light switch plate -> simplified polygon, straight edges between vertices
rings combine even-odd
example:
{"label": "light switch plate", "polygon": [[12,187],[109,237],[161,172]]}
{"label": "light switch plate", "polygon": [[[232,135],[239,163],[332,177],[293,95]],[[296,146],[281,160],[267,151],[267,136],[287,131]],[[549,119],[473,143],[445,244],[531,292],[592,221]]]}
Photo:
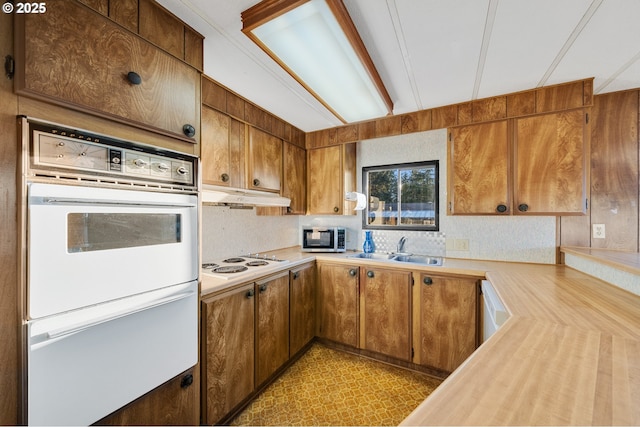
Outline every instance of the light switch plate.
{"label": "light switch plate", "polygon": [[605,237],[605,224],[593,224],[592,227],[592,235],[594,239],[604,239]]}

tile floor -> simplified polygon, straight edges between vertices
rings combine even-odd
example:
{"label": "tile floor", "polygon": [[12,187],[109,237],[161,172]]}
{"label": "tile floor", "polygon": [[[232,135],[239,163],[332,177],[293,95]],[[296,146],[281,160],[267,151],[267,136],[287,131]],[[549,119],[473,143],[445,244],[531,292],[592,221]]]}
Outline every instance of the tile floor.
{"label": "tile floor", "polygon": [[265,426],[270,425],[340,425],[344,426],[397,425],[419,405],[441,382],[427,375],[391,366],[364,358],[331,349],[317,343],[232,421],[231,425]]}

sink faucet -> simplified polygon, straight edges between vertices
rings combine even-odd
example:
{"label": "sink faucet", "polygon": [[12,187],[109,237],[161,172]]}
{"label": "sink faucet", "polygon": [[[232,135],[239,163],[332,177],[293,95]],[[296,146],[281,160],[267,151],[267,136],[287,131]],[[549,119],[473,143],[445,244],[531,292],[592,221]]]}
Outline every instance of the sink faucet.
{"label": "sink faucet", "polygon": [[397,246],[397,253],[401,253],[404,252],[404,246],[406,241],[406,237],[404,236],[399,239]]}

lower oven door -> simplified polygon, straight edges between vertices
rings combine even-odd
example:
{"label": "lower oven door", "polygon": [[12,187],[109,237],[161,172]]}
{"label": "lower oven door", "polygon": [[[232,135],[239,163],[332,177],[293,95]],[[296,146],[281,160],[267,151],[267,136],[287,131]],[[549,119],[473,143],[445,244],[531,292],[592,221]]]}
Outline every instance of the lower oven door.
{"label": "lower oven door", "polygon": [[35,319],[194,280],[198,278],[197,227],[197,195],[113,189],[39,183],[30,183],[28,192],[28,319]]}
{"label": "lower oven door", "polygon": [[101,305],[34,321],[28,322],[28,405],[28,425],[88,425],[93,423],[191,367],[197,363],[197,322],[198,290],[197,281],[187,283]]}

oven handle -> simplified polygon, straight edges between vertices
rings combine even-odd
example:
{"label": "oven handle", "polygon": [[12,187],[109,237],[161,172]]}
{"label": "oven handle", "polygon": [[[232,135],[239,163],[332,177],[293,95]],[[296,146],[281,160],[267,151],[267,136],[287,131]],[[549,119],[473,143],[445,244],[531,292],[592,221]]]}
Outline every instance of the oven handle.
{"label": "oven handle", "polygon": [[191,208],[198,206],[192,203],[164,203],[160,202],[156,203],[150,202],[139,202],[139,203],[128,201],[119,201],[79,199],[67,198],[34,197],[33,197],[28,201],[32,204],[36,204],[63,205],[67,204],[80,205],[98,205],[115,206],[156,207],[174,208],[176,207],[180,208],[187,207]]}
{"label": "oven handle", "polygon": [[114,313],[78,323],[74,325],[49,331],[46,334],[49,340],[73,334],[103,323],[106,323],[110,321],[146,310],[161,306],[170,303],[176,302],[194,295],[195,291],[189,291],[175,295],[174,295],[150,302],[136,307],[123,310]]}

